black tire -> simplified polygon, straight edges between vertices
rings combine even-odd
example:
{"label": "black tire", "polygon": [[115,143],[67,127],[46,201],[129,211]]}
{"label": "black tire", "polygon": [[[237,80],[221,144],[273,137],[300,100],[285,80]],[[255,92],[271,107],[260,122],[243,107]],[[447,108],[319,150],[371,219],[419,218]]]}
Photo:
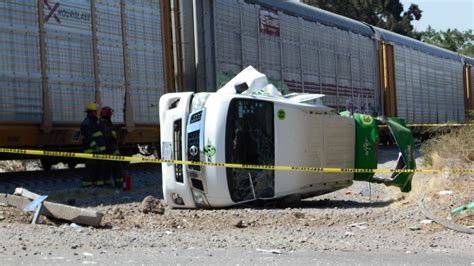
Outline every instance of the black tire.
{"label": "black tire", "polygon": [[77,165],[77,161],[73,159],[71,161],[70,159],[67,163],[69,169],[74,169]]}
{"label": "black tire", "polygon": [[48,171],[49,171],[54,164],[55,164],[57,163],[53,160],[49,158],[41,158],[40,161],[41,165],[43,169],[43,170]]}

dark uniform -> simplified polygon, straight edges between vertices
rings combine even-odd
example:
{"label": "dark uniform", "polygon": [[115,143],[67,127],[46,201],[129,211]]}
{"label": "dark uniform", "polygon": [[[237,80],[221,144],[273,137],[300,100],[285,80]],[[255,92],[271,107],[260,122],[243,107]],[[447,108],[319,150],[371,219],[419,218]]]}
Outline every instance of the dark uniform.
{"label": "dark uniform", "polygon": [[[99,120],[99,129],[102,133],[104,137],[106,148],[106,154],[116,155],[120,155],[118,143],[117,132],[111,121],[111,117],[113,110],[109,107],[102,107],[100,114],[101,118]],[[121,162],[117,161],[106,161],[104,171],[104,175],[106,179],[106,183],[112,184],[113,179],[113,185],[117,188],[122,188],[123,184],[123,178],[124,172],[123,167]]]}
{"label": "dark uniform", "polygon": [[[93,103],[89,103],[86,108],[87,116],[81,124],[80,129],[83,144],[84,148],[84,153],[97,154],[104,153],[106,149],[104,139],[102,133],[99,129],[98,125],[97,110],[97,106]],[[82,187],[88,187],[94,185],[94,184],[100,186],[104,184],[102,179],[103,173],[103,168],[101,167],[101,163],[96,160],[87,159],[85,163],[86,163],[86,168],[88,171],[81,184]]]}

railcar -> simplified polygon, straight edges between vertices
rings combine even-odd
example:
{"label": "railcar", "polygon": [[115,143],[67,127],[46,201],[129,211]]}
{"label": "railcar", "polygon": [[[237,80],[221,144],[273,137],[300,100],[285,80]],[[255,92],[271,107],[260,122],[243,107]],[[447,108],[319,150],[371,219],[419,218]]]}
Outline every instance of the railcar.
{"label": "railcar", "polygon": [[449,121],[464,122],[466,112],[473,109],[473,59],[298,2],[277,0],[161,0],[55,0],[21,1],[0,0],[0,146],[34,148],[56,150],[80,150],[79,124],[83,116],[83,108],[89,100],[115,109],[113,121],[119,128],[121,148],[129,154],[137,144],[146,144],[151,147],[159,142],[159,97],[165,93],[179,91],[214,92],[249,65],[266,74],[271,82],[283,93],[297,92],[325,94],[324,104],[338,111],[348,110],[360,113],[403,117],[409,123],[441,123]]}
{"label": "railcar", "polygon": [[252,65],[267,75],[281,91],[315,93],[325,94],[325,104],[339,111],[347,110],[375,115],[400,116],[410,123],[443,123],[449,121],[464,122],[466,112],[472,109],[472,59],[407,37],[294,1],[246,0],[224,0],[220,1],[204,0],[197,8],[196,32],[198,47],[196,55],[197,61],[197,91],[215,91],[246,66]]}
{"label": "railcar", "polygon": [[[95,102],[102,106],[111,106],[114,110],[113,121],[119,128],[121,148],[124,153],[131,153],[139,143],[153,145],[159,141],[158,102],[166,87],[165,68],[168,53],[164,52],[163,11],[166,7],[161,1],[136,0],[128,1],[98,0],[22,0],[18,1],[2,0],[0,4],[0,147],[18,147],[57,150],[75,150],[81,148],[79,126],[84,116],[84,108],[88,102]],[[42,162],[48,167],[55,162],[50,158],[43,158]]]}

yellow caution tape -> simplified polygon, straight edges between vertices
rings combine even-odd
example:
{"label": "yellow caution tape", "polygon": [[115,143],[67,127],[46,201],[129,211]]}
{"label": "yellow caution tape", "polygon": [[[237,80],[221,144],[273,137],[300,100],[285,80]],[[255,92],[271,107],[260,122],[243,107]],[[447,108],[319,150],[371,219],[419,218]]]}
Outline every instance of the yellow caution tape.
{"label": "yellow caution tape", "polygon": [[[407,127],[453,127],[470,126],[474,126],[474,124],[468,124],[450,123],[444,123],[440,124],[428,123],[414,123],[410,124],[406,124]],[[382,128],[384,128],[388,126],[386,125],[380,125],[377,127]]]}
{"label": "yellow caution tape", "polygon": [[88,159],[116,161],[131,162],[160,163],[205,166],[221,167],[230,168],[249,169],[268,170],[272,170],[296,172],[307,172],[330,173],[429,173],[433,174],[438,173],[474,173],[474,169],[366,169],[344,168],[312,167],[290,166],[258,165],[245,164],[227,163],[197,162],[193,161],[171,160],[137,157],[114,155],[81,153],[54,151],[35,150],[7,148],[0,148],[0,153],[4,153],[19,154],[41,156],[63,157]]}

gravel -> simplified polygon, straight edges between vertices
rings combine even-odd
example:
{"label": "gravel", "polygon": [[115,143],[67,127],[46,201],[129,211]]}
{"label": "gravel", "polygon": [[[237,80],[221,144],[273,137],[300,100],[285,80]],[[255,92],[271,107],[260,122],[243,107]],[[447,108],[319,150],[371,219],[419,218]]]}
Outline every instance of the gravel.
{"label": "gravel", "polygon": [[[212,261],[213,254],[222,254],[225,263],[228,251],[235,255],[264,250],[269,251],[265,256],[278,256],[286,254],[296,254],[292,257],[297,261],[301,254],[352,252],[368,254],[447,254],[471,259],[474,246],[473,236],[460,233],[447,229],[435,223],[421,222],[426,220],[416,206],[421,191],[425,191],[428,200],[427,207],[445,219],[454,206],[473,199],[472,176],[462,176],[469,186],[428,186],[433,180],[447,177],[415,175],[413,192],[407,194],[401,193],[395,188],[389,188],[382,185],[356,182],[351,187],[329,194],[304,200],[297,206],[287,208],[242,206],[233,208],[208,210],[181,210],[169,209],[161,203],[161,186],[135,186],[133,192],[121,192],[110,189],[97,189],[90,193],[82,190],[74,195],[78,206],[91,207],[104,213],[103,228],[77,227],[62,222],[51,221],[43,217],[38,225],[30,225],[31,215],[10,207],[0,206],[0,234],[2,238],[0,245],[0,259],[14,262],[22,258],[42,258],[44,264],[50,263],[54,257],[63,257],[57,261],[91,263],[116,261],[120,264],[127,262],[126,258],[133,262],[150,262],[163,255],[169,262],[180,261],[190,263],[194,261],[177,259],[181,256],[200,254],[195,262]],[[396,149],[383,149],[383,163],[379,167],[389,167],[395,165]],[[450,219],[466,226],[474,224],[472,212]],[[244,263],[272,263],[272,261],[251,260],[251,256],[245,258]],[[453,190],[451,195],[438,195],[441,190]]]}

